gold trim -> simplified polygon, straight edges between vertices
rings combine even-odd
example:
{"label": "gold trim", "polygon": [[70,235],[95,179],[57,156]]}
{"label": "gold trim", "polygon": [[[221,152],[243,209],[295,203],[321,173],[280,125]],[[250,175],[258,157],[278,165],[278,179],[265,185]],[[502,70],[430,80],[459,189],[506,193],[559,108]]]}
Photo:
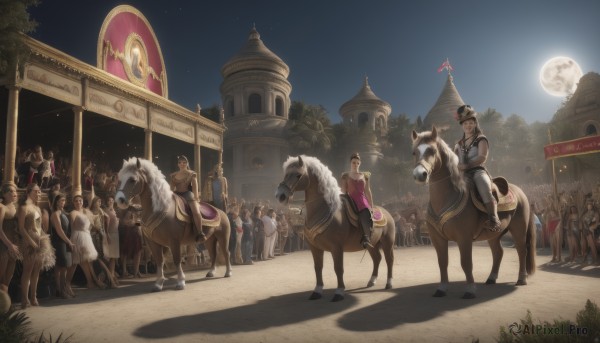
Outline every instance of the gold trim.
{"label": "gold trim", "polygon": [[112,52],[112,46],[105,45],[104,37],[105,37],[108,26],[116,16],[122,13],[131,13],[135,15],[144,22],[151,34],[159,54],[162,71],[160,76],[154,72],[153,77],[154,77],[161,82],[162,96],[168,99],[168,84],[165,64],[161,48],[155,33],[152,27],[147,19],[140,11],[133,7],[128,5],[119,5],[111,10],[104,20],[98,37],[97,50],[97,67],[100,69],[105,70],[106,62],[106,58],[110,49]]}

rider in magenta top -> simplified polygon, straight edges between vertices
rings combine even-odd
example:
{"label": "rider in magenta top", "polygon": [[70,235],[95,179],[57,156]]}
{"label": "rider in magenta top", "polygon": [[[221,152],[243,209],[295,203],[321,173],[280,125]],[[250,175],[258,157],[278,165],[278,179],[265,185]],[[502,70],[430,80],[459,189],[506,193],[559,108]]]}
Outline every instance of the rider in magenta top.
{"label": "rider in magenta top", "polygon": [[358,153],[353,153],[350,159],[351,171],[343,173],[341,187],[343,192],[347,194],[352,199],[356,206],[359,216],[361,226],[363,231],[363,235],[361,241],[363,248],[372,247],[370,240],[370,236],[372,231],[373,223],[371,210],[373,207],[372,195],[369,182],[370,176],[370,172],[359,172],[359,168],[361,163],[360,157]]}
{"label": "rider in magenta top", "polygon": [[365,209],[370,209],[369,203],[365,194],[365,186],[366,182],[364,178],[356,180],[351,177],[347,177],[347,193],[352,199],[356,205],[357,209],[359,212]]}

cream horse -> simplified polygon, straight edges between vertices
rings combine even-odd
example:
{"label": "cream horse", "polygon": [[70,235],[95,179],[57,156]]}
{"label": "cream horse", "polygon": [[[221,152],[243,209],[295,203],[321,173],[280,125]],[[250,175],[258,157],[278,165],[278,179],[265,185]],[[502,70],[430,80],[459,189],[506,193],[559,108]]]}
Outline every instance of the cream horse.
{"label": "cream horse", "polygon": [[445,296],[448,286],[448,241],[456,241],[460,250],[461,264],[467,280],[467,289],[462,298],[474,298],[476,290],[472,270],[472,241],[487,240],[493,254],[493,266],[486,284],[495,284],[503,254],[503,249],[500,243],[501,237],[508,232],[512,234],[519,259],[519,271],[517,285],[527,285],[527,275],[535,273],[536,238],[532,212],[527,198],[519,187],[509,184],[509,188],[514,209],[501,211],[499,206],[499,217],[501,221],[501,231],[495,232],[482,228],[488,214],[478,210],[470,197],[470,193],[458,169],[458,157],[438,135],[434,126],[431,132],[412,133],[414,155],[416,164],[413,173],[416,182],[429,185],[429,205],[427,219],[430,237],[437,253],[441,278],[441,282],[434,296],[438,297]]}
{"label": "cream horse", "polygon": [[[154,285],[153,291],[161,291],[164,283],[164,255],[169,247],[177,270],[177,282],[176,289],[185,289],[185,276],[181,263],[181,245],[196,245],[195,236],[189,222],[182,221],[177,218],[175,196],[161,171],[151,161],[131,157],[128,161],[124,161],[123,167],[118,173],[119,187],[114,199],[121,210],[129,207],[133,198],[139,195],[141,202],[142,228],[157,264],[157,278]],[[208,238],[205,244],[209,252],[212,265],[206,277],[212,277],[216,269],[217,244],[226,262],[226,270],[225,277],[231,276],[231,264],[229,259],[228,244],[230,233],[230,224],[226,214],[222,211],[212,207],[218,217],[213,220],[218,222],[216,226],[203,226],[203,230]],[[202,206],[210,206],[203,203]]]}
{"label": "cream horse", "polygon": [[[324,250],[331,252],[338,284],[332,302],[343,300],[345,287],[343,276],[344,271],[343,262],[343,252],[363,251],[361,244],[362,230],[350,221],[345,202],[340,199],[341,191],[336,179],[332,175],[331,171],[316,158],[307,156],[289,157],[283,166],[285,175],[277,190],[276,197],[280,203],[286,203],[295,191],[305,191],[306,220],[305,235],[309,243],[313,257],[316,280],[316,286],[309,299],[312,300],[321,298],[324,284],[322,274]],[[373,261],[373,271],[367,286],[370,287],[374,285],[378,276],[379,265],[382,259],[380,249],[383,250],[387,266],[387,278],[386,289],[392,288],[392,276],[394,256],[393,249],[393,244],[395,240],[395,226],[392,216],[384,209],[379,207],[380,221],[381,225],[375,225],[373,231],[371,239],[372,247],[368,249],[370,255]]]}

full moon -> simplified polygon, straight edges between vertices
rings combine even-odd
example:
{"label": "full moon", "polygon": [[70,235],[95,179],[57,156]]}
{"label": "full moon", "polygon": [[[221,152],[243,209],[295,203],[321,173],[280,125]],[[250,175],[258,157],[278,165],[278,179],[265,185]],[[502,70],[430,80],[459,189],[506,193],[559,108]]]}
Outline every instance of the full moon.
{"label": "full moon", "polygon": [[540,74],[540,82],[542,87],[548,94],[559,97],[563,97],[575,92],[578,83],[583,74],[579,65],[572,59],[568,57],[560,56],[551,59],[546,62],[541,69]]}

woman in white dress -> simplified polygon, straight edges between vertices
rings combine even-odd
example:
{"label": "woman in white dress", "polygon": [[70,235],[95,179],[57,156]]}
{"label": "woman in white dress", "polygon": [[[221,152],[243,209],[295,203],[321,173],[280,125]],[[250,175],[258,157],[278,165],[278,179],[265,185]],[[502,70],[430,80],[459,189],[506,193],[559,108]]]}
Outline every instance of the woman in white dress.
{"label": "woman in white dress", "polygon": [[77,266],[80,265],[85,275],[87,283],[87,288],[94,288],[97,286],[104,289],[104,285],[97,278],[91,266],[91,262],[98,258],[98,253],[94,246],[90,231],[91,224],[90,219],[92,213],[87,209],[83,207],[83,198],[80,194],[73,197],[73,209],[68,216],[71,223],[71,241],[74,245],[72,253],[72,266],[68,269],[67,278],[68,285],[70,285]]}
{"label": "woman in white dress", "polygon": [[108,196],[106,200],[106,207],[104,211],[108,216],[108,223],[107,227],[106,236],[103,247],[104,251],[104,255],[106,259],[109,259],[109,269],[112,275],[116,278],[115,269],[116,262],[120,255],[119,234],[118,227],[119,223],[119,219],[114,208],[114,196]]}

